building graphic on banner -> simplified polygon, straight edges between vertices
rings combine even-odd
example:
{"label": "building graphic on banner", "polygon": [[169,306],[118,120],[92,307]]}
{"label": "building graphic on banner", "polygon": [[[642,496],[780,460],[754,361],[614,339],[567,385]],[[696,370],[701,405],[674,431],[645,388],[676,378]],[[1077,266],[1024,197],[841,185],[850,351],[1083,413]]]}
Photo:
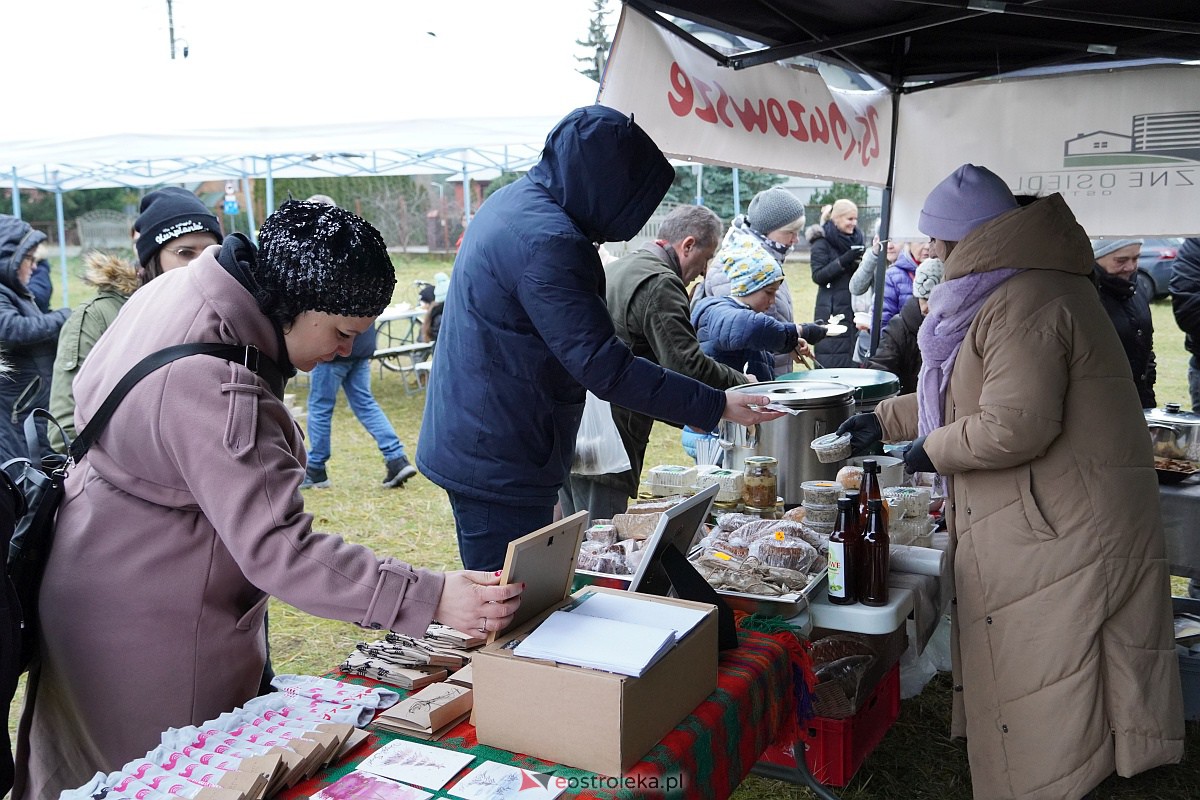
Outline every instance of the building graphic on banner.
{"label": "building graphic on banner", "polygon": [[1106,131],[1083,132],[1064,142],[1064,167],[1125,167],[1175,164],[1200,161],[1200,111],[1139,114],[1132,117],[1131,131],[1129,135]]}

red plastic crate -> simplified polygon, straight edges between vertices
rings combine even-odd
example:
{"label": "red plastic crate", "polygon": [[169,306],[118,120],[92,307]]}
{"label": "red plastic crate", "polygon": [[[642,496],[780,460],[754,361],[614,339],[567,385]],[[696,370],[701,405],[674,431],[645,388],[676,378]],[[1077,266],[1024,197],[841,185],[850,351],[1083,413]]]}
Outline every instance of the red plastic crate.
{"label": "red plastic crate", "polygon": [[[810,771],[817,780],[826,785],[842,787],[848,783],[866,758],[875,748],[899,715],[899,665],[897,662],[882,678],[871,696],[854,716],[845,719],[813,718],[807,724],[806,760]],[[763,755],[761,760],[774,764],[795,767],[793,746],[772,745]]]}

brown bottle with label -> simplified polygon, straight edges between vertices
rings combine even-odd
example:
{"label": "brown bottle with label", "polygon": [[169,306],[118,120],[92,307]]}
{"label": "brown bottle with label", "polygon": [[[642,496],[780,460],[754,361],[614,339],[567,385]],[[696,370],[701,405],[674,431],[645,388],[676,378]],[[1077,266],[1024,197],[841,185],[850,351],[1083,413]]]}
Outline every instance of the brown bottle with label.
{"label": "brown bottle with label", "polygon": [[838,509],[835,524],[828,543],[828,572],[827,581],[829,602],[839,605],[849,605],[857,602],[854,550],[857,541],[858,511],[856,500],[843,496],[837,502]]}
{"label": "brown bottle with label", "polygon": [[890,568],[890,546],[882,499],[870,499],[868,503],[868,513],[867,524],[863,531],[863,547],[864,559],[860,573],[861,581],[858,587],[858,597],[860,602],[869,606],[885,606],[888,602],[888,580]]}
{"label": "brown bottle with label", "polygon": [[[878,462],[873,459],[863,459],[863,472],[860,495],[860,530],[865,530],[868,511],[868,504],[871,499],[883,500],[879,476],[880,470]],[[886,503],[882,505],[885,524],[888,520],[889,511]]]}

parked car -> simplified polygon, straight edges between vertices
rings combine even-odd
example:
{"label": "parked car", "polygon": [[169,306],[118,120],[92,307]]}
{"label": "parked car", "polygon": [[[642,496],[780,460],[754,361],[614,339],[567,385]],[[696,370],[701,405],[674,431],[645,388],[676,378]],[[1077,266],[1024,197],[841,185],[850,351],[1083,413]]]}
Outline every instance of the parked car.
{"label": "parked car", "polygon": [[1147,292],[1152,299],[1166,297],[1169,293],[1168,285],[1172,272],[1173,264],[1178,248],[1184,241],[1182,237],[1171,237],[1167,238],[1150,238],[1144,239],[1138,262],[1138,282],[1139,290]]}

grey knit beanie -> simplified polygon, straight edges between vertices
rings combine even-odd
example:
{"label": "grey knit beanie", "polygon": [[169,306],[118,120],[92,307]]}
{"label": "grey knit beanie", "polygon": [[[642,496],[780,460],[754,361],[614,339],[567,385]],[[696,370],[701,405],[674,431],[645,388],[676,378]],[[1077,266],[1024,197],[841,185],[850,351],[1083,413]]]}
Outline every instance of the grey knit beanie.
{"label": "grey knit beanie", "polygon": [[933,289],[944,280],[944,263],[936,257],[930,257],[920,263],[914,273],[912,294],[916,297],[928,299]]}
{"label": "grey knit beanie", "polygon": [[266,219],[260,231],[259,257],[251,269],[261,288],[285,298],[288,308],[297,314],[309,310],[352,317],[377,316],[389,304],[396,281],[395,272],[381,235],[370,223],[339,207],[304,201],[289,201]]}
{"label": "grey knit beanie", "polygon": [[1094,240],[1092,243],[1094,258],[1098,259],[1114,252],[1120,249],[1133,245],[1143,245],[1143,239],[1112,239],[1110,240]]}
{"label": "grey knit beanie", "polygon": [[792,193],[781,187],[776,186],[760,192],[754,196],[749,205],[746,216],[747,222],[752,229],[764,235],[780,229],[794,225],[794,230],[799,230],[804,224],[804,206]]}

